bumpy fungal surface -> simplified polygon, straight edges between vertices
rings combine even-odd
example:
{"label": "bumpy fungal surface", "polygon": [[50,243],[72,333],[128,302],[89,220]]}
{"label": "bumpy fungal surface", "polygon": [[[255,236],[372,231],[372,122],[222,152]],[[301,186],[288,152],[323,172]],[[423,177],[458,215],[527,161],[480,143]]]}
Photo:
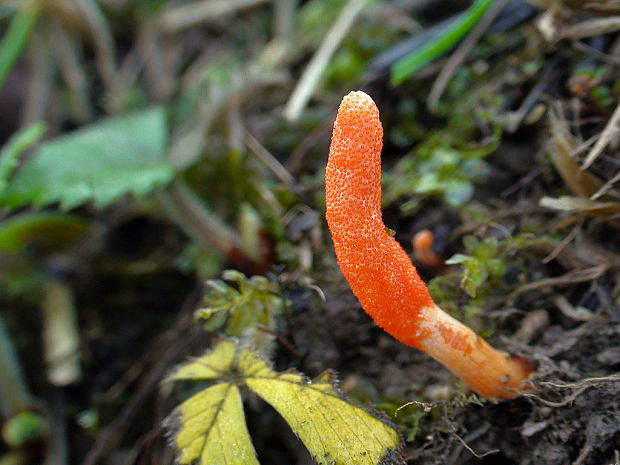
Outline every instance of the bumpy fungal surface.
{"label": "bumpy fungal surface", "polygon": [[372,99],[364,92],[352,92],[342,100],[335,122],[326,173],[326,217],[333,241],[339,266],[354,293],[364,309],[376,323],[399,341],[428,353],[462,379],[472,390],[485,397],[513,397],[518,390],[526,387],[524,381],[532,371],[526,362],[494,349],[467,327],[448,315],[437,307],[407,254],[389,233],[382,221],[381,204],[381,153],[383,133],[378,110]]}
{"label": "bumpy fungal surface", "polygon": [[388,232],[382,221],[381,204],[381,155],[383,132],[378,109],[372,99],[364,92],[352,92],[342,100],[334,126],[329,158],[326,170],[326,216],[334,244],[339,266],[365,311],[371,315],[377,324],[397,339],[406,344],[416,346],[421,308],[434,305],[433,301],[406,252]]}

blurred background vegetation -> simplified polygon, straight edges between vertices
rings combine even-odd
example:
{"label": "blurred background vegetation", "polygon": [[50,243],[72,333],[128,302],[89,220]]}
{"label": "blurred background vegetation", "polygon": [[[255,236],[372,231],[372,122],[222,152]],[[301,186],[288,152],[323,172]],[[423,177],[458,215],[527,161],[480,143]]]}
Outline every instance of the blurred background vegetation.
{"label": "blurred background vegetation", "polygon": [[[356,306],[337,269],[323,217],[323,174],[333,117],[343,94],[362,88],[378,102],[385,127],[384,218],[409,253],[415,233],[430,228],[441,263],[418,263],[439,304],[487,336],[502,328],[516,337],[504,345],[526,355],[544,354],[542,374],[569,381],[614,370],[620,361],[613,352],[594,366],[576,359],[569,375],[559,362],[563,352],[553,345],[563,332],[583,327],[585,339],[602,327],[618,329],[619,167],[617,155],[620,5],[616,1],[384,0],[4,0],[0,2],[0,285],[0,398],[2,433],[0,464],[173,463],[161,425],[176,393],[160,382],[175,364],[207,347],[214,332],[229,327],[235,337],[259,325],[278,341],[268,352],[279,368],[295,367],[313,375],[331,367],[340,371],[344,390],[355,400],[374,403],[393,418],[410,444],[404,455],[413,463],[466,463],[467,450],[453,437],[467,425],[462,415],[478,401],[460,397],[440,409],[410,406],[397,415],[395,410],[409,399],[435,403],[460,389],[430,365],[414,381],[405,378],[405,359],[393,360],[390,346]],[[265,431],[254,439],[265,463],[307,463],[290,438],[283,447]],[[566,463],[581,458],[584,427],[577,425],[567,433]],[[590,448],[601,461],[620,448],[618,431]],[[207,294],[208,334],[192,323],[192,313],[202,305]],[[274,416],[256,407],[249,427],[263,432]],[[268,307],[276,295],[279,319],[251,313]],[[501,456],[502,463],[521,463],[517,447]],[[560,443],[551,425],[539,442]],[[394,363],[393,379],[375,367]],[[482,447],[489,450],[498,444],[481,434]],[[589,351],[599,355],[609,348],[602,343]],[[555,327],[554,341],[540,334]],[[529,421],[542,420],[530,410]]]}

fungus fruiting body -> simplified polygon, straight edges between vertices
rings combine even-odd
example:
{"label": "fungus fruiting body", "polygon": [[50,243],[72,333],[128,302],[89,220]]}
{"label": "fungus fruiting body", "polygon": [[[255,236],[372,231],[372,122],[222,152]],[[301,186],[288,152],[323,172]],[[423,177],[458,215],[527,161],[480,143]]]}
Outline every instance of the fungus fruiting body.
{"label": "fungus fruiting body", "polygon": [[429,229],[423,229],[414,235],[412,242],[414,252],[414,256],[418,261],[423,263],[432,268],[438,268],[443,267],[444,262],[440,256],[435,253],[432,249],[434,242],[434,235]]}
{"label": "fungus fruiting body", "polygon": [[326,217],[333,241],[339,266],[354,293],[364,309],[380,327],[404,344],[420,349],[447,367],[477,393],[486,397],[509,398],[525,387],[525,381],[532,369],[522,360],[494,349],[467,327],[441,310],[434,302],[409,257],[383,224],[381,208],[381,155],[383,131],[376,105],[368,95],[362,92],[351,92],[342,101],[335,121],[326,173]]}

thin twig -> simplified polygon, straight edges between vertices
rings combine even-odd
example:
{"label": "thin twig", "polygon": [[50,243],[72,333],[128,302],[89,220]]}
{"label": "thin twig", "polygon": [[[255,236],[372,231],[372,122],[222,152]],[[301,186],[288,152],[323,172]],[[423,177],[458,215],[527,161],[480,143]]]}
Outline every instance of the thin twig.
{"label": "thin twig", "polygon": [[462,42],[450,57],[435,80],[427,100],[427,106],[431,108],[435,107],[450,80],[458,68],[463,62],[497,16],[508,3],[508,0],[499,0],[494,3],[474,28]]}
{"label": "thin twig", "polygon": [[608,66],[612,66],[616,67],[620,65],[620,59],[618,56],[617,50],[612,49],[607,52],[602,52],[593,47],[587,43],[580,40],[575,40],[571,43],[578,51],[583,52],[594,58],[597,58]]}
{"label": "thin twig", "polygon": [[326,121],[315,129],[308,133],[294,149],[285,164],[285,167],[289,172],[296,173],[300,168],[304,159],[316,145],[320,143],[331,130],[332,121]]}
{"label": "thin twig", "polygon": [[600,134],[597,134],[593,136],[582,142],[573,149],[571,151],[568,156],[571,158],[573,158],[586,150],[599,139]]}
{"label": "thin twig", "polygon": [[582,465],[588,457],[592,451],[593,446],[591,442],[589,437],[588,437],[584,446],[581,450],[578,457],[571,465]]}
{"label": "thin twig", "polygon": [[194,2],[171,9],[163,14],[160,19],[160,25],[164,32],[169,33],[175,33],[206,21],[213,20],[233,13],[239,10],[256,6],[267,2],[267,0],[206,0],[208,1]]}
{"label": "thin twig", "polygon": [[186,184],[177,180],[167,191],[162,191],[158,195],[164,209],[177,224],[199,245],[206,250],[214,248],[223,255],[228,257],[236,250],[240,248],[240,239],[237,233],[223,223],[204,206]]}
{"label": "thin twig", "polygon": [[[585,8],[607,11],[615,11],[620,9],[620,2],[616,1],[612,1],[608,3],[596,2],[589,2],[585,4]],[[620,459],[617,459],[616,462],[620,463]]]}
{"label": "thin twig", "polygon": [[399,411],[411,405],[414,405],[423,409],[425,413],[429,413],[432,409],[441,405],[442,401],[425,402],[415,401],[410,401],[398,407],[395,411],[395,416],[398,416]]}
{"label": "thin twig", "polygon": [[492,449],[486,452],[482,453],[481,454],[474,451],[458,434],[454,433],[452,433],[459,441],[469,452],[477,458],[481,458],[490,455],[500,452],[500,450],[498,449]]}
{"label": "thin twig", "polygon": [[69,92],[69,106],[73,114],[81,123],[85,123],[90,120],[92,111],[91,105],[89,101],[89,84],[76,42],[69,35],[66,29],[57,21],[50,23],[50,28],[46,37],[51,46],[50,48],[58,63],[60,72]]}
{"label": "thin twig", "polygon": [[268,327],[260,323],[257,324],[257,329],[273,336],[287,349],[297,358],[302,358],[303,354],[280,332],[274,329]]}
{"label": "thin twig", "polygon": [[306,68],[286,105],[283,113],[285,118],[290,121],[294,121],[298,119],[314,91],[329,61],[342,41],[353,25],[356,19],[363,10],[368,0],[349,0],[332,26]]}
{"label": "thin twig", "polygon": [[620,382],[620,374],[613,374],[606,376],[585,378],[577,382],[570,383],[547,381],[542,381],[538,382],[539,385],[544,386],[553,387],[563,389],[569,389],[580,388],[586,385],[588,386],[592,386],[609,382]]}
{"label": "thin twig", "polygon": [[616,183],[620,181],[620,171],[610,179],[595,193],[589,198],[592,200],[596,200],[608,193],[613,187]]}
{"label": "thin twig", "polygon": [[560,33],[559,38],[571,38],[576,39],[595,36],[617,31],[620,29],[620,16],[612,16],[614,17],[603,18],[599,18],[588,20],[563,28]]}
{"label": "thin twig", "polygon": [[554,249],[544,258],[543,257],[542,263],[546,264],[557,257],[562,251],[577,235],[580,231],[584,221],[580,221],[569,233],[566,237],[562,239]]}
{"label": "thin twig", "polygon": [[507,132],[515,132],[519,127],[530,111],[531,108],[537,103],[552,77],[555,66],[555,62],[547,66],[542,76],[525,98],[517,110],[509,113],[506,128]]}
{"label": "thin twig", "polygon": [[97,67],[106,86],[108,92],[113,91],[117,73],[116,62],[116,47],[112,33],[106,20],[98,4],[93,0],[73,0],[82,13],[88,25],[92,35],[95,47]]}
{"label": "thin twig", "polygon": [[500,198],[505,198],[511,195],[517,191],[521,188],[525,186],[531,186],[534,179],[538,177],[544,173],[543,167],[538,167],[527,173],[524,177],[523,177],[500,193]]}
{"label": "thin twig", "polygon": [[29,81],[25,100],[20,117],[20,126],[29,126],[37,122],[44,120],[46,112],[52,100],[51,96],[53,83],[56,73],[56,68],[52,62],[45,46],[46,40],[44,36],[45,25],[42,25],[39,29],[34,31],[33,37],[31,39],[32,46],[29,50],[29,54],[28,58],[30,70],[28,80]]}
{"label": "thin twig", "polygon": [[261,144],[259,140],[254,137],[246,128],[244,134],[244,141],[248,148],[285,184],[290,185],[294,184],[295,179],[283,165]]}
{"label": "thin twig", "polygon": [[523,293],[543,287],[547,287],[561,285],[565,285],[593,280],[601,276],[609,268],[610,264],[603,264],[584,269],[571,271],[560,277],[548,278],[526,284],[516,289],[505,299],[510,302]]}
{"label": "thin twig", "polygon": [[620,132],[620,105],[619,103],[596,143],[586,158],[582,168],[584,170],[590,167],[594,161],[598,158],[603,151],[610,142],[617,137]]}
{"label": "thin twig", "polygon": [[298,6],[298,0],[273,0],[274,18],[273,22],[274,24],[274,38],[281,40],[289,40],[293,37],[295,25],[295,17]]}
{"label": "thin twig", "polygon": [[535,394],[526,392],[522,394],[525,397],[534,399],[548,406],[556,408],[563,407],[571,403],[584,392],[588,389],[599,384],[602,384],[610,382],[620,382],[620,374],[616,374],[604,377],[587,378],[575,383],[537,382],[541,386],[546,386],[564,389],[573,388],[577,390],[562,400],[563,401],[556,402],[545,399]]}
{"label": "thin twig", "polygon": [[566,316],[577,321],[589,321],[596,317],[594,313],[586,308],[582,307],[575,307],[564,295],[558,294],[552,299],[557,308]]}
{"label": "thin twig", "polygon": [[535,399],[544,404],[550,407],[557,408],[563,407],[570,404],[586,390],[591,386],[586,386],[579,389],[559,402],[550,401],[539,396],[535,394],[529,393],[524,393],[522,396]]}

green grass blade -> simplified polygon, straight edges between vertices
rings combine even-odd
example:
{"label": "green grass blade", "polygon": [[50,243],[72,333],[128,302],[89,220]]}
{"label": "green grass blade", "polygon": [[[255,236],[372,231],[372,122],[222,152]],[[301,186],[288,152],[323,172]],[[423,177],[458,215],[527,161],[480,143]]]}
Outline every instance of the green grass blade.
{"label": "green grass blade", "polygon": [[1,199],[4,192],[9,183],[10,178],[17,166],[20,155],[27,149],[38,142],[46,131],[47,127],[45,123],[35,123],[13,136],[0,152],[0,205],[2,205]]}
{"label": "green grass blade", "polygon": [[394,63],[391,69],[391,82],[396,85],[401,83],[419,70],[427,64],[431,62],[451,48],[466,34],[470,31],[475,24],[483,17],[495,0],[476,0],[470,8],[459,16],[458,20],[441,36],[430,41]]}
{"label": "green grass blade", "polygon": [[31,1],[24,4],[12,19],[8,29],[0,43],[0,87],[4,84],[5,80],[21,53],[39,17],[41,9],[38,2]]}

